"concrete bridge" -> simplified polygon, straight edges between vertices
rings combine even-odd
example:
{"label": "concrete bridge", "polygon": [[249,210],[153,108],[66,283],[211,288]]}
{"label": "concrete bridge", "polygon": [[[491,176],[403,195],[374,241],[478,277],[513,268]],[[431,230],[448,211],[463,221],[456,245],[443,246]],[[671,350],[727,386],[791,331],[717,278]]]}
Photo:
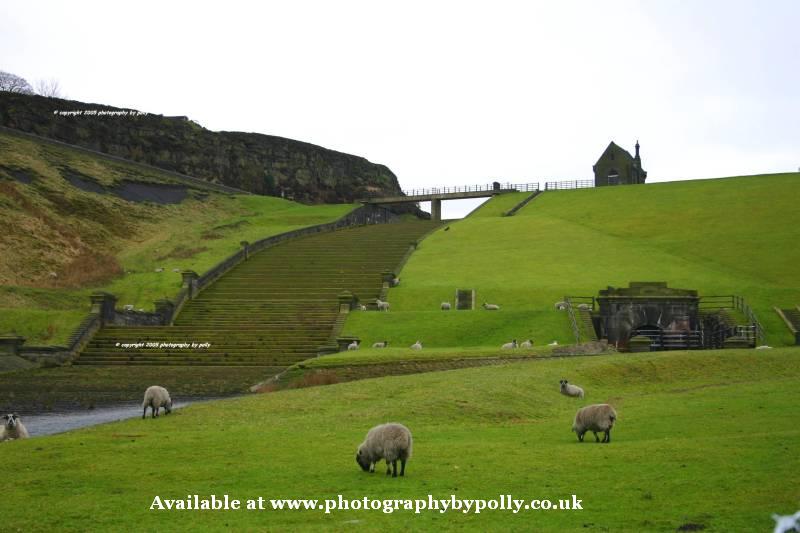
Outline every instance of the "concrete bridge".
{"label": "concrete bridge", "polygon": [[478,198],[488,197],[511,192],[539,190],[539,183],[519,184],[502,184],[495,182],[491,184],[481,185],[445,187],[424,189],[416,189],[403,191],[404,195],[363,199],[358,202],[375,205],[403,203],[431,202],[431,220],[441,221],[441,201],[448,200]]}

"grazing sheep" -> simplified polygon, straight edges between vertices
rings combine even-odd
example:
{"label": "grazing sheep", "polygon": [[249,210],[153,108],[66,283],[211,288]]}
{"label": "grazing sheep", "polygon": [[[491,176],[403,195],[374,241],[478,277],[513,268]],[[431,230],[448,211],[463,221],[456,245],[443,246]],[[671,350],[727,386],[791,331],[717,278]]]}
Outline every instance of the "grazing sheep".
{"label": "grazing sheep", "polygon": [[361,305],[358,306],[358,309],[362,311],[366,311],[367,309],[366,305],[361,304]]}
{"label": "grazing sheep", "polygon": [[7,414],[2,417],[4,421],[3,424],[2,429],[0,429],[0,442],[10,440],[24,439],[29,438],[28,431],[17,414]]}
{"label": "grazing sheep", "polygon": [[173,268],[172,272],[175,273],[180,273],[181,271],[181,269],[179,268]]}
{"label": "grazing sheep", "polygon": [[389,342],[385,340],[381,342],[376,342],[371,346],[374,348],[384,348],[388,347]]}
{"label": "grazing sheep", "polygon": [[575,397],[583,399],[584,397],[584,390],[580,387],[575,385],[569,384],[567,380],[560,380],[560,390],[561,394],[572,397]]}
{"label": "grazing sheep", "polygon": [[772,349],[772,347],[767,345],[759,345],[761,346],[757,346],[755,349],[759,350],[768,349]]}
{"label": "grazing sheep", "polygon": [[578,305],[578,309],[586,311],[591,309],[592,308],[588,305],[590,304],[582,303]]}
{"label": "grazing sheep", "polygon": [[441,310],[451,310],[451,304],[448,302],[442,302],[440,308],[441,306]]}
{"label": "grazing sheep", "polygon": [[563,301],[560,301],[555,303],[555,309],[561,311],[566,310],[568,306],[567,307],[567,303]]}
{"label": "grazing sheep", "polygon": [[596,432],[604,432],[603,443],[610,443],[610,432],[618,415],[610,404],[594,404],[581,408],[576,414],[572,429],[576,434],[580,442],[583,442],[584,434],[588,431],[592,431],[595,437],[597,442],[601,442]]}
{"label": "grazing sheep", "polygon": [[383,301],[379,299],[376,299],[376,303],[378,311],[389,311],[389,306],[390,308],[389,302]]}
{"label": "grazing sheep", "polygon": [[356,460],[362,470],[374,473],[376,463],[382,459],[386,460],[387,468],[386,474],[397,478],[397,459],[401,462],[400,476],[404,476],[405,466],[412,453],[412,435],[408,428],[398,423],[387,423],[372,428],[368,433],[364,441],[357,449]]}
{"label": "grazing sheep", "polygon": [[146,412],[148,407],[151,407],[152,413],[152,418],[158,417],[160,408],[164,406],[165,414],[171,414],[173,403],[168,391],[164,387],[158,386],[151,386],[145,392],[143,404],[143,419],[146,418]]}
{"label": "grazing sheep", "polygon": [[516,339],[513,339],[512,342],[503,344],[500,349],[514,349],[518,347]]}
{"label": "grazing sheep", "polygon": [[398,286],[400,282],[400,278],[398,277],[394,277],[391,282],[391,286],[394,287]]}
{"label": "grazing sheep", "polygon": [[128,304],[123,307],[124,311],[134,311],[134,305],[130,304]]}
{"label": "grazing sheep", "polygon": [[414,350],[420,350],[422,349],[422,345],[420,341],[418,339],[410,348]]}
{"label": "grazing sheep", "polygon": [[356,340],[352,341],[347,347],[347,350],[350,351],[358,350],[359,348],[359,342]]}
{"label": "grazing sheep", "polygon": [[558,346],[558,342],[559,341],[555,340],[554,341],[548,344],[548,346]]}
{"label": "grazing sheep", "polygon": [[772,517],[776,524],[774,529],[774,533],[787,533],[800,531],[800,511],[799,511],[792,515],[782,516],[773,513]]}
{"label": "grazing sheep", "polygon": [[164,272],[164,268],[160,267],[158,268],[156,268],[155,271],[156,273],[160,273]]}
{"label": "grazing sheep", "polygon": [[520,345],[521,348],[532,348],[533,344],[533,341],[530,339],[527,340],[522,342]]}
{"label": "grazing sheep", "polygon": [[485,302],[482,305],[483,308],[487,310],[498,310],[500,309],[499,305],[493,304],[489,304]]}

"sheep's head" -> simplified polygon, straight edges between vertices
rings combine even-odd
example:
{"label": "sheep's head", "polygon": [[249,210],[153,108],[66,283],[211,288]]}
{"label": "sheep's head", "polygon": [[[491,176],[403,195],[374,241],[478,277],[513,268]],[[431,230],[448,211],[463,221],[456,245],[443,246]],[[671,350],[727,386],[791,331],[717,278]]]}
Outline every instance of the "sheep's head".
{"label": "sheep's head", "polygon": [[166,402],[165,407],[165,412],[166,414],[170,414],[172,410],[173,406],[173,402],[171,398]]}
{"label": "sheep's head", "polygon": [[365,472],[370,470],[371,462],[367,459],[366,455],[363,450],[363,445],[358,448],[356,456],[356,461],[362,469]]}
{"label": "sheep's head", "polygon": [[562,390],[565,389],[568,382],[567,380],[560,380],[560,387]]}
{"label": "sheep's head", "polygon": [[3,416],[4,421],[4,425],[5,425],[7,429],[12,430],[16,427],[18,419],[19,419],[18,415],[14,414],[8,414]]}

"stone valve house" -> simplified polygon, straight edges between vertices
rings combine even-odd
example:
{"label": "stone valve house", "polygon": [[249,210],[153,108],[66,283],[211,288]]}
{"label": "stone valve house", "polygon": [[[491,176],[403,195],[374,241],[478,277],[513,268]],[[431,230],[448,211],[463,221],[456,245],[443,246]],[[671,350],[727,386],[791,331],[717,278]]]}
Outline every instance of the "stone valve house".
{"label": "stone valve house", "polygon": [[648,173],[643,170],[640,154],[640,147],[638,139],[635,146],[635,156],[631,156],[629,152],[619,146],[612,141],[605,150],[593,167],[594,177],[594,183],[596,187],[609,185],[644,184]]}

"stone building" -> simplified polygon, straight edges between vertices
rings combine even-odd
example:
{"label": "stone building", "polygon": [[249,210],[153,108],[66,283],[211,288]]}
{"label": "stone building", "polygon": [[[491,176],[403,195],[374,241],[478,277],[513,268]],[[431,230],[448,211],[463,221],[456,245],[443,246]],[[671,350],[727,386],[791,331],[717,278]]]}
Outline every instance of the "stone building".
{"label": "stone building", "polygon": [[643,170],[639,152],[640,146],[637,139],[635,147],[635,157],[612,141],[593,167],[595,183],[598,186],[645,183],[647,172]]}

